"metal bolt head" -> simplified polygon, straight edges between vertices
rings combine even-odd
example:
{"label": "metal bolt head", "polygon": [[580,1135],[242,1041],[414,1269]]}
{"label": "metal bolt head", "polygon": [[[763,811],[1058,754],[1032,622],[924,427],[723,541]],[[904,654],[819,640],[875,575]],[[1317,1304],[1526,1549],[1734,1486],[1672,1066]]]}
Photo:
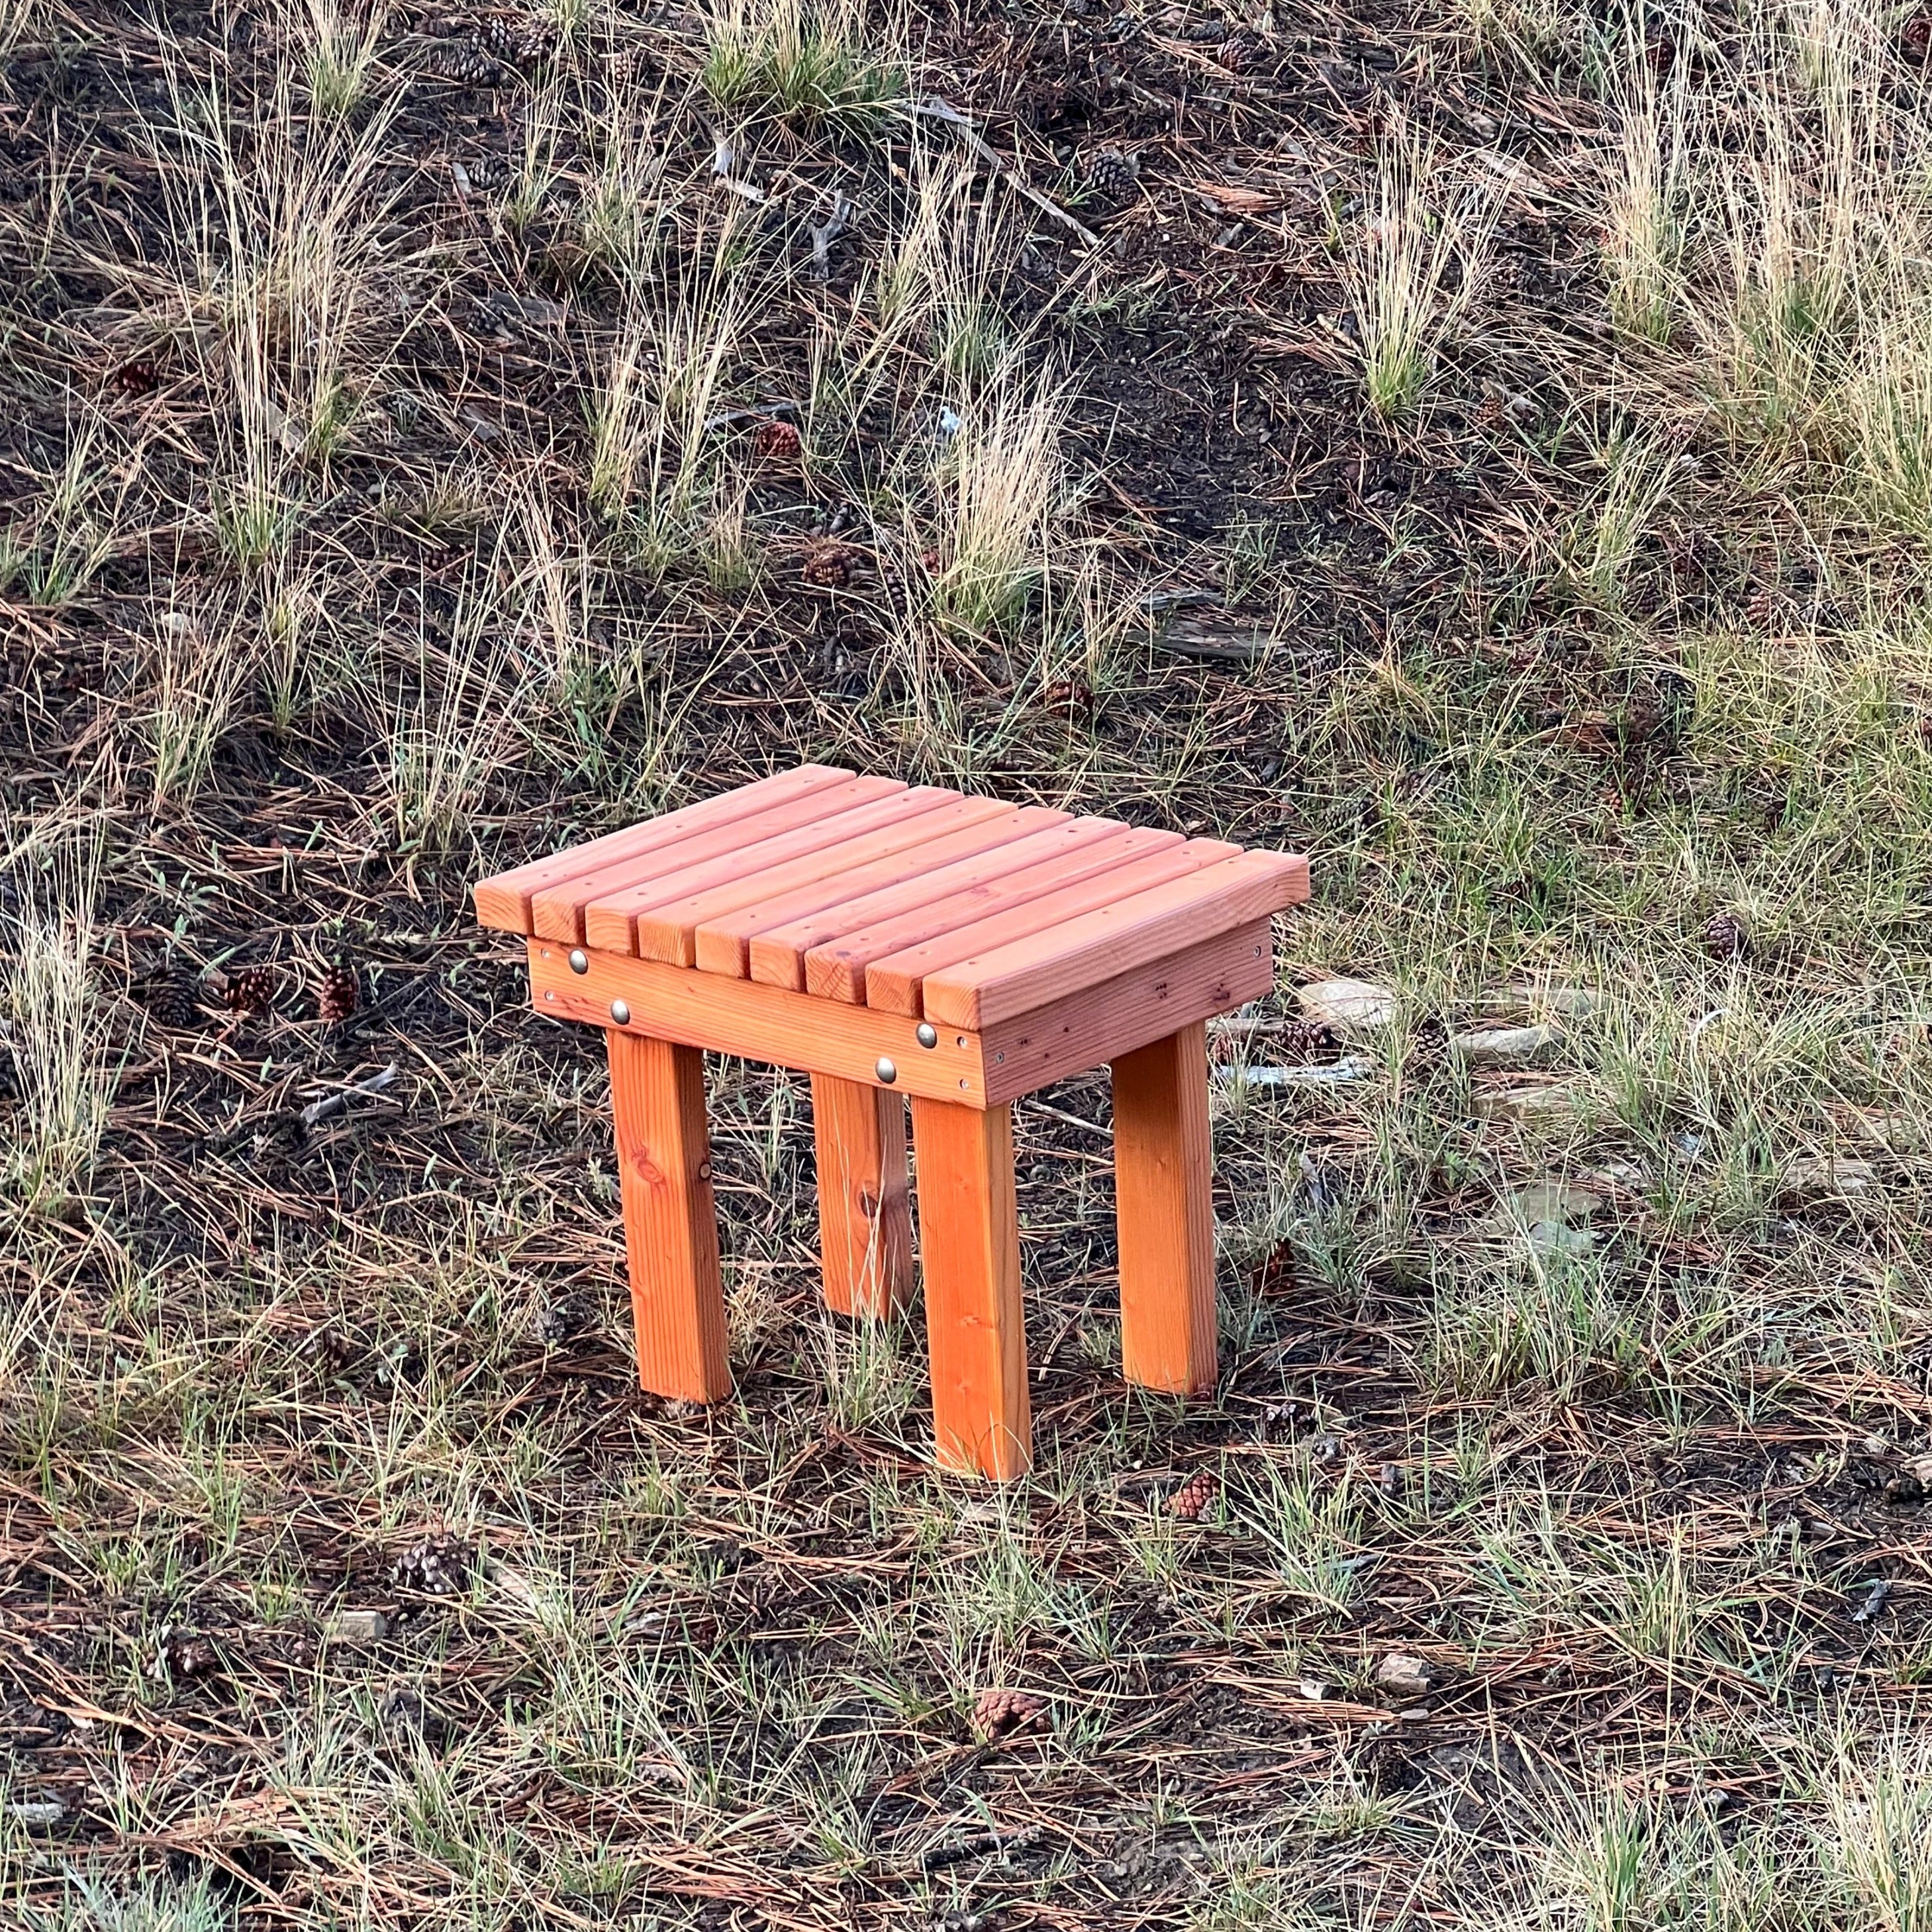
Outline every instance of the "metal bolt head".
{"label": "metal bolt head", "polygon": [[883,1084],[890,1085],[896,1082],[898,1076],[896,1064],[889,1057],[881,1056],[877,1062],[874,1070],[877,1078]]}
{"label": "metal bolt head", "polygon": [[611,1019],[618,1026],[627,1025],[631,1021],[631,1012],[626,1002],[620,999],[612,1001],[609,1010]]}
{"label": "metal bolt head", "polygon": [[938,1036],[936,1028],[929,1022],[922,1022],[916,1028],[916,1036],[922,1047],[929,1049],[935,1048],[938,1042]]}
{"label": "metal bolt head", "polygon": [[580,949],[572,950],[568,956],[568,962],[572,972],[580,976],[586,974],[589,969],[589,962],[586,953]]}

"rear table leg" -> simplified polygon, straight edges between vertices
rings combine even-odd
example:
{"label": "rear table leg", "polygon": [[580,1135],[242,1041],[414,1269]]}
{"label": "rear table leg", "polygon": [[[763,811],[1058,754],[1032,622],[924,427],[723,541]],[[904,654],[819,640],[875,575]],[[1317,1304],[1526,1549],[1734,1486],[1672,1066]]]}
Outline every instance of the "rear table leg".
{"label": "rear table leg", "polygon": [[910,1298],[913,1274],[904,1101],[897,1092],[814,1073],[812,1082],[824,1287],[827,1305],[836,1312],[883,1319],[902,1312]]}
{"label": "rear table leg", "polygon": [[942,1464],[1003,1480],[1024,1474],[1031,1466],[1030,1420],[1021,1282],[1010,1109],[1005,1106],[983,1110],[914,1096],[911,1106],[937,1449]]}
{"label": "rear table leg", "polygon": [[615,1130],[640,1384],[659,1395],[701,1402],[716,1401],[730,1392],[724,1318],[704,1096],[702,1054],[698,1049],[612,1029],[607,1031]]}
{"label": "rear table leg", "polygon": [[1130,1383],[1174,1393],[1202,1393],[1213,1388],[1217,1374],[1214,1240],[1205,1024],[1197,1023],[1114,1061],[1112,1073],[1124,1373]]}

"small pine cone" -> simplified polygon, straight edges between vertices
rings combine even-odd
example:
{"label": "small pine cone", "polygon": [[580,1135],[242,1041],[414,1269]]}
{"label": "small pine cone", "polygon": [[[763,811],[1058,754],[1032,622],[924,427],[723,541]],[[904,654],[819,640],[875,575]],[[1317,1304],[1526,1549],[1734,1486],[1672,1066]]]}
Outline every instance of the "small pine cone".
{"label": "small pine cone", "polygon": [[800,572],[805,583],[814,587],[836,589],[848,586],[852,578],[852,554],[844,546],[828,542],[815,546],[806,554]]}
{"label": "small pine cone", "polygon": [[494,155],[482,154],[466,159],[460,164],[471,190],[481,194],[494,194],[504,188],[510,180],[510,170],[504,160]]}
{"label": "small pine cone", "polygon": [[1028,1732],[1043,1731],[1050,1728],[1050,1718],[1043,1700],[1018,1690],[988,1690],[977,1700],[974,1714],[974,1729],[983,1741],[992,1743]]}
{"label": "small pine cone", "polygon": [[138,357],[122,364],[112,371],[109,379],[113,388],[130,396],[142,396],[151,393],[158,386],[159,375],[157,363],[152,357]]}
{"label": "small pine cone", "polygon": [[192,976],[180,970],[160,969],[147,976],[136,983],[136,994],[151,1018],[159,1025],[172,1030],[186,1030],[199,1026],[202,1018],[199,999],[199,982]]}
{"label": "small pine cone", "polygon": [[502,65],[477,40],[463,44],[448,43],[434,56],[430,70],[434,77],[460,87],[486,87],[496,86],[503,77]]}
{"label": "small pine cone", "polygon": [[1219,1478],[1210,1469],[1200,1471],[1171,1495],[1168,1503],[1168,1514],[1179,1521],[1199,1522],[1211,1508],[1221,1491]]}
{"label": "small pine cone", "polygon": [[527,67],[548,56],[554,46],[554,32],[547,22],[494,14],[488,20],[476,38],[484,50],[500,62],[514,67]]}
{"label": "small pine cone", "polygon": [[332,1027],[342,1024],[358,1010],[360,1004],[359,980],[354,968],[340,961],[329,967],[323,976],[318,992],[318,1014],[323,1025]]}
{"label": "small pine cone", "polygon": [[1246,74],[1252,64],[1256,50],[1253,43],[1244,36],[1236,34],[1228,38],[1220,46],[1218,57],[1222,68],[1231,74],[1239,76]]}
{"label": "small pine cone", "polygon": [[1733,912],[1720,911],[1708,921],[1702,935],[1706,950],[1714,958],[1723,960],[1748,958],[1752,948],[1748,928]]}
{"label": "small pine cone", "polygon": [[1285,1239],[1277,1244],[1254,1271],[1254,1292],[1258,1298],[1287,1298],[1293,1296],[1300,1286],[1292,1244]]}
{"label": "small pine cone", "polygon": [[185,1682],[207,1678],[217,1673],[221,1666],[219,1654],[206,1640],[186,1631],[173,1629],[165,1634],[157,1660],[156,1676],[163,1670],[176,1681]]}
{"label": "small pine cone", "polygon": [[452,1595],[464,1588],[467,1582],[474,1552],[457,1538],[440,1536],[426,1538],[404,1551],[390,1564],[391,1578],[398,1586],[432,1595]]}
{"label": "small pine cone", "polygon": [[1907,58],[1922,62],[1932,51],[1932,10],[1922,9],[1906,21],[1900,32],[1900,49]]}
{"label": "small pine cone", "polygon": [[227,1006],[235,1015],[248,1018],[261,1018],[272,1010],[274,1000],[275,977],[272,970],[264,965],[246,968],[230,977],[224,994]]}
{"label": "small pine cone", "polygon": [[1110,203],[1124,201],[1132,194],[1138,178],[1138,168],[1134,161],[1117,148],[1104,149],[1087,166],[1086,185],[1096,196]]}
{"label": "small pine cone", "polygon": [[802,452],[802,438],[799,429],[793,422],[781,418],[766,418],[760,423],[752,440],[754,454],[760,459],[776,462],[795,462]]}
{"label": "small pine cone", "polygon": [[1318,1061],[1334,1057],[1339,1051],[1339,1043],[1333,1029],[1326,1024],[1302,1018],[1292,1018],[1284,1024],[1279,1038],[1278,1049],[1283,1060],[1304,1062]]}
{"label": "small pine cone", "polygon": [[1440,1065],[1447,1052],[1450,1036],[1448,1027],[1439,1016],[1427,1013],[1418,1020],[1412,1030],[1412,1052],[1416,1064],[1426,1068]]}

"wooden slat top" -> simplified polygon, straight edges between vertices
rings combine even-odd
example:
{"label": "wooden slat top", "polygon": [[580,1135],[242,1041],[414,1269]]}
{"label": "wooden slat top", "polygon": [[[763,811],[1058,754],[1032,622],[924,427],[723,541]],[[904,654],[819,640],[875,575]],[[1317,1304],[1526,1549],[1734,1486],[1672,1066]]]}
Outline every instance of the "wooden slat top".
{"label": "wooden slat top", "polygon": [[978,1030],[1190,951],[1306,898],[1307,863],[1303,858],[992,800],[807,764],[512,869],[476,886],[478,922],[526,937],[578,945],[960,1028]]}

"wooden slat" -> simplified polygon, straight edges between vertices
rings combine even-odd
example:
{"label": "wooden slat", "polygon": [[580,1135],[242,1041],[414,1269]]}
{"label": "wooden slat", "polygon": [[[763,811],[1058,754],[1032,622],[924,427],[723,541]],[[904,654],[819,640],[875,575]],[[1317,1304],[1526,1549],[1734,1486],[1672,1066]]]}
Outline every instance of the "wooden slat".
{"label": "wooden slat", "polygon": [[906,1104],[900,1092],[814,1073],[811,1081],[824,1292],[827,1306],[836,1312],[871,1319],[889,1318],[902,1312],[910,1300],[914,1276],[911,1220],[908,1187]]}
{"label": "wooden slat", "polygon": [[603,866],[616,864],[776,805],[800,800],[854,776],[846,769],[808,764],[519,866],[479,883],[473,890],[478,923],[526,936],[532,932],[531,901],[538,892]]}
{"label": "wooden slat", "polygon": [[[639,956],[692,967],[698,964],[697,940],[699,926],[708,919],[724,916],[748,904],[766,903],[790,890],[812,886],[832,895],[848,889],[850,873],[873,862],[891,859],[902,876],[926,868],[933,862],[926,854],[938,835],[1011,811],[993,801],[968,799],[944,789],[920,787],[890,802],[900,808],[879,812],[884,823],[793,860],[655,906],[638,914],[632,926],[633,949]],[[586,932],[594,929],[586,914]]]}
{"label": "wooden slat", "polygon": [[720,1400],[730,1388],[700,1053],[691,1046],[614,1031],[608,1036],[613,1108],[640,1385],[659,1395],[698,1402]]}
{"label": "wooden slat", "polygon": [[1268,994],[1274,982],[1270,921],[1265,918],[1080,990],[1015,1018],[998,1022],[976,1036],[941,1027],[938,1032],[941,1048],[953,1052],[960,1037],[977,1040],[984,1069],[984,1103],[994,1106],[1088,1070],[1187,1025]]}
{"label": "wooden slat", "polygon": [[1004,1480],[1023,1474],[1031,1466],[1030,1425],[1010,1113],[1006,1106],[982,1112],[915,1097],[912,1112],[936,1448],[942,1465]]}
{"label": "wooden slat", "polygon": [[922,1012],[922,984],[928,974],[1106,905],[1235,856],[1241,848],[1212,840],[1183,842],[1174,833],[1144,833],[1135,838],[1154,844],[1138,843],[1126,862],[1070,870],[1059,878],[1042,879],[1038,890],[987,905],[984,916],[952,922],[916,944],[896,947],[866,962],[864,985],[866,1004],[916,1016]]}
{"label": "wooden slat", "polygon": [[755,934],[749,945],[751,976],[754,980],[803,991],[806,985],[806,955],[872,922],[910,911],[1118,832],[1113,822],[1088,818],[1061,821],[1026,837],[907,880],[898,881]]}
{"label": "wooden slat", "polygon": [[764,841],[816,824],[863,803],[905,791],[902,782],[885,778],[860,776],[840,780],[738,816],[728,823],[682,836],[618,862],[602,865],[538,891],[532,898],[532,929],[535,935],[578,943],[585,938],[584,912],[590,905],[632,887],[647,889],[650,882],[718,856],[749,852]]}
{"label": "wooden slat", "polygon": [[952,965],[925,978],[921,997],[927,1018],[944,1024],[977,1030],[1080,991],[1101,979],[1157,959],[1306,898],[1307,862],[1294,855],[1250,851]]}
{"label": "wooden slat", "polygon": [[[612,1028],[610,1003],[622,999],[632,1014],[626,1030],[809,1072],[821,1072],[870,1086],[892,1086],[910,1095],[924,1094],[971,1108],[984,1106],[985,1076],[978,1036],[958,1030],[945,1034],[932,1049],[920,1046],[911,1019],[818,1000],[807,994],[619,955],[589,950],[582,976],[570,970],[568,949],[558,942],[527,941],[533,1006],[545,1016]],[[882,1055],[893,1062],[895,1079],[880,1081],[877,1065]]]}
{"label": "wooden slat", "polygon": [[1175,1033],[1113,1060],[1112,1071],[1124,1375],[1130,1383],[1173,1394],[1201,1394],[1212,1389],[1218,1376],[1211,1143],[1205,1023],[1197,1021]]}
{"label": "wooden slat", "polygon": [[697,964],[700,969],[742,978],[751,976],[751,942],[760,934],[812,914],[842,908],[854,898],[906,883],[944,866],[1012,844],[1034,832],[1067,822],[1066,814],[1042,808],[1010,808],[982,800],[961,799],[958,809],[962,828],[889,860],[853,867],[851,870],[704,920],[697,929]]}
{"label": "wooden slat", "polygon": [[871,961],[965,925],[996,910],[1046,896],[1068,883],[1122,868],[1151,850],[1180,843],[1175,835],[1154,831],[1136,831],[1106,819],[1075,820],[1055,851],[1037,862],[945,894],[914,908],[860,925],[806,953],[806,973],[808,990],[824,998],[862,1004],[866,998],[866,969]]}

